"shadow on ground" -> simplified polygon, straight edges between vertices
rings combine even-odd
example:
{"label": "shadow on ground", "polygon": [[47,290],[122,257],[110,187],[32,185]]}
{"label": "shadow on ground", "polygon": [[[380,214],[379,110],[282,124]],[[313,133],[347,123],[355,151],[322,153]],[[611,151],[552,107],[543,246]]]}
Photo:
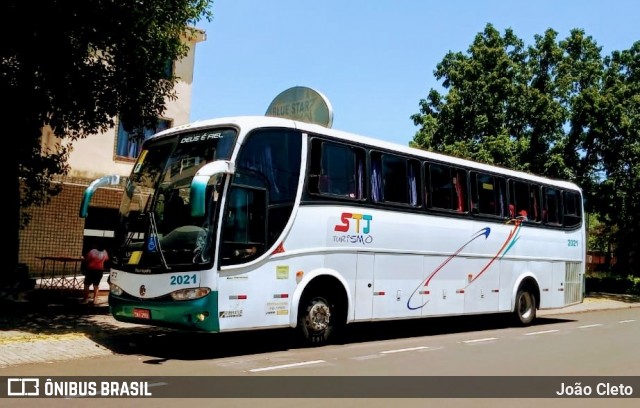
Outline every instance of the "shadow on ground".
{"label": "shadow on ground", "polygon": [[103,341],[112,337],[124,337],[141,332],[159,332],[164,330],[147,326],[129,325],[131,327],[124,327],[112,318],[106,303],[96,305],[88,304],[81,304],[81,294],[77,292],[35,290],[21,297],[21,301],[6,299],[0,299],[0,332],[15,331],[25,335],[16,337],[29,339],[29,335],[57,335],[82,334],[102,345]]}
{"label": "shadow on ground", "polygon": [[[168,331],[164,333],[139,333],[127,337],[129,349],[115,345],[114,351],[121,353],[136,354],[150,357],[144,363],[157,364],[167,360],[200,360],[224,358],[284,351],[309,347],[301,341],[298,332],[292,329],[257,330],[250,334],[238,332],[215,334]],[[377,322],[352,324],[346,327],[342,334],[332,344],[341,345],[407,338],[489,330],[512,327],[512,323],[500,316],[464,317],[409,320],[390,322]],[[571,321],[567,319],[551,318],[541,318],[536,322],[536,326],[546,326]]]}
{"label": "shadow on ground", "polygon": [[[254,331],[249,336],[246,331],[216,334],[187,332],[141,325],[123,325],[113,319],[106,304],[96,306],[79,304],[79,298],[63,294],[46,294],[34,292],[30,294],[26,302],[0,302],[0,331],[17,331],[37,335],[83,334],[95,342],[117,354],[147,356],[146,364],[160,364],[167,360],[203,360],[290,350],[307,347],[294,329],[283,329]],[[506,314],[497,315],[444,317],[395,321],[349,324],[334,342],[339,345],[375,341],[501,329],[513,328],[513,322]],[[560,318],[538,317],[535,326],[547,326],[570,321],[566,317]]]}

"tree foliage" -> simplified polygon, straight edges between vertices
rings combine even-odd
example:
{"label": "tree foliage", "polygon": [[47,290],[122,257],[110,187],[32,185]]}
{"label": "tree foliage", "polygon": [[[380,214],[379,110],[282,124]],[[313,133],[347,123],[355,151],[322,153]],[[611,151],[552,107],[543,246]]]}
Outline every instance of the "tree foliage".
{"label": "tree foliage", "polygon": [[640,182],[640,42],[636,42],[629,50],[615,51],[609,56],[603,56],[601,47],[581,29],[573,29],[566,39],[559,40],[557,31],[549,29],[542,35],[535,35],[533,44],[528,46],[508,28],[502,35],[489,23],[475,38],[466,52],[448,52],[433,72],[446,94],[431,88],[426,99],[420,101],[420,111],[410,117],[419,128],[410,145],[416,147],[551,177],[572,180],[582,187],[587,201],[587,210],[598,214],[605,227],[616,232],[614,245],[618,250],[618,265],[628,271],[639,273],[640,261],[635,255],[639,247],[634,238],[640,230],[640,197],[637,193]]}
{"label": "tree foliage", "polygon": [[605,58],[605,69],[604,82],[599,110],[603,129],[603,139],[600,147],[603,171],[606,176],[598,186],[597,195],[599,206],[610,226],[615,226],[615,245],[617,256],[616,265],[621,273],[628,271],[640,277],[640,243],[637,236],[640,231],[640,50],[640,42],[636,42],[629,50],[613,52],[610,57]]}
{"label": "tree foliage", "polygon": [[[98,0],[70,1],[52,0],[35,4],[16,0],[8,0],[3,3],[3,18],[16,24],[4,24],[1,29],[5,40],[0,49],[0,90],[8,104],[5,125],[6,134],[16,147],[6,162],[11,184],[10,216],[12,220],[9,250],[10,265],[17,263],[21,209],[33,204],[42,204],[59,191],[51,182],[53,176],[67,174],[66,162],[73,141],[113,127],[116,116],[131,128],[155,124],[156,118],[163,114],[166,101],[175,98],[174,85],[178,78],[167,74],[167,64],[186,56],[189,49],[183,39],[192,33],[192,28],[201,18],[211,19],[210,6],[213,0],[134,0],[130,1]],[[43,151],[41,141],[42,129],[48,125],[63,142],[50,151]]]}

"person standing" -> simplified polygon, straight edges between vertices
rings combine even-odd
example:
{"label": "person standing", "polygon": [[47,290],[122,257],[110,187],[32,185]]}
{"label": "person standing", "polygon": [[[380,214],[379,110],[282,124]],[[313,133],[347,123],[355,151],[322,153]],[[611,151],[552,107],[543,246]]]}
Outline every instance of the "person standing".
{"label": "person standing", "polygon": [[92,245],[92,249],[86,254],[84,262],[84,296],[83,303],[89,303],[89,298],[91,286],[93,286],[93,304],[97,303],[99,289],[99,285],[105,270],[105,263],[109,261],[109,257],[107,251],[100,246]]}

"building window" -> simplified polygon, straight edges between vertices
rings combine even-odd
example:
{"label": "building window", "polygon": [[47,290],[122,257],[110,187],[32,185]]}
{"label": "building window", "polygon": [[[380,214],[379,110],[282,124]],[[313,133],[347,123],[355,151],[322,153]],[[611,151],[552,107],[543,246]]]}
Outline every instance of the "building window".
{"label": "building window", "polygon": [[167,129],[172,126],[170,120],[158,119],[156,126],[154,128],[146,127],[144,129],[138,128],[131,131],[126,131],[121,121],[118,125],[116,148],[116,155],[120,157],[135,159],[139,154],[142,149],[142,143],[156,133]]}
{"label": "building window", "polygon": [[164,71],[165,79],[169,79],[173,78],[175,71],[174,61],[173,60],[169,60],[165,62]]}

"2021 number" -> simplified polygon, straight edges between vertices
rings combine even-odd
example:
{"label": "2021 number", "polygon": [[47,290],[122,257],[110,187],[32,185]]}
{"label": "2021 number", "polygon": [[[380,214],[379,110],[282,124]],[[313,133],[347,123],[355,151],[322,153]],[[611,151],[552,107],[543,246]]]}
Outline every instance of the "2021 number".
{"label": "2021 number", "polygon": [[170,285],[179,285],[196,284],[197,282],[197,276],[196,274],[190,275],[185,275],[187,274],[183,275],[174,275],[170,277]]}

